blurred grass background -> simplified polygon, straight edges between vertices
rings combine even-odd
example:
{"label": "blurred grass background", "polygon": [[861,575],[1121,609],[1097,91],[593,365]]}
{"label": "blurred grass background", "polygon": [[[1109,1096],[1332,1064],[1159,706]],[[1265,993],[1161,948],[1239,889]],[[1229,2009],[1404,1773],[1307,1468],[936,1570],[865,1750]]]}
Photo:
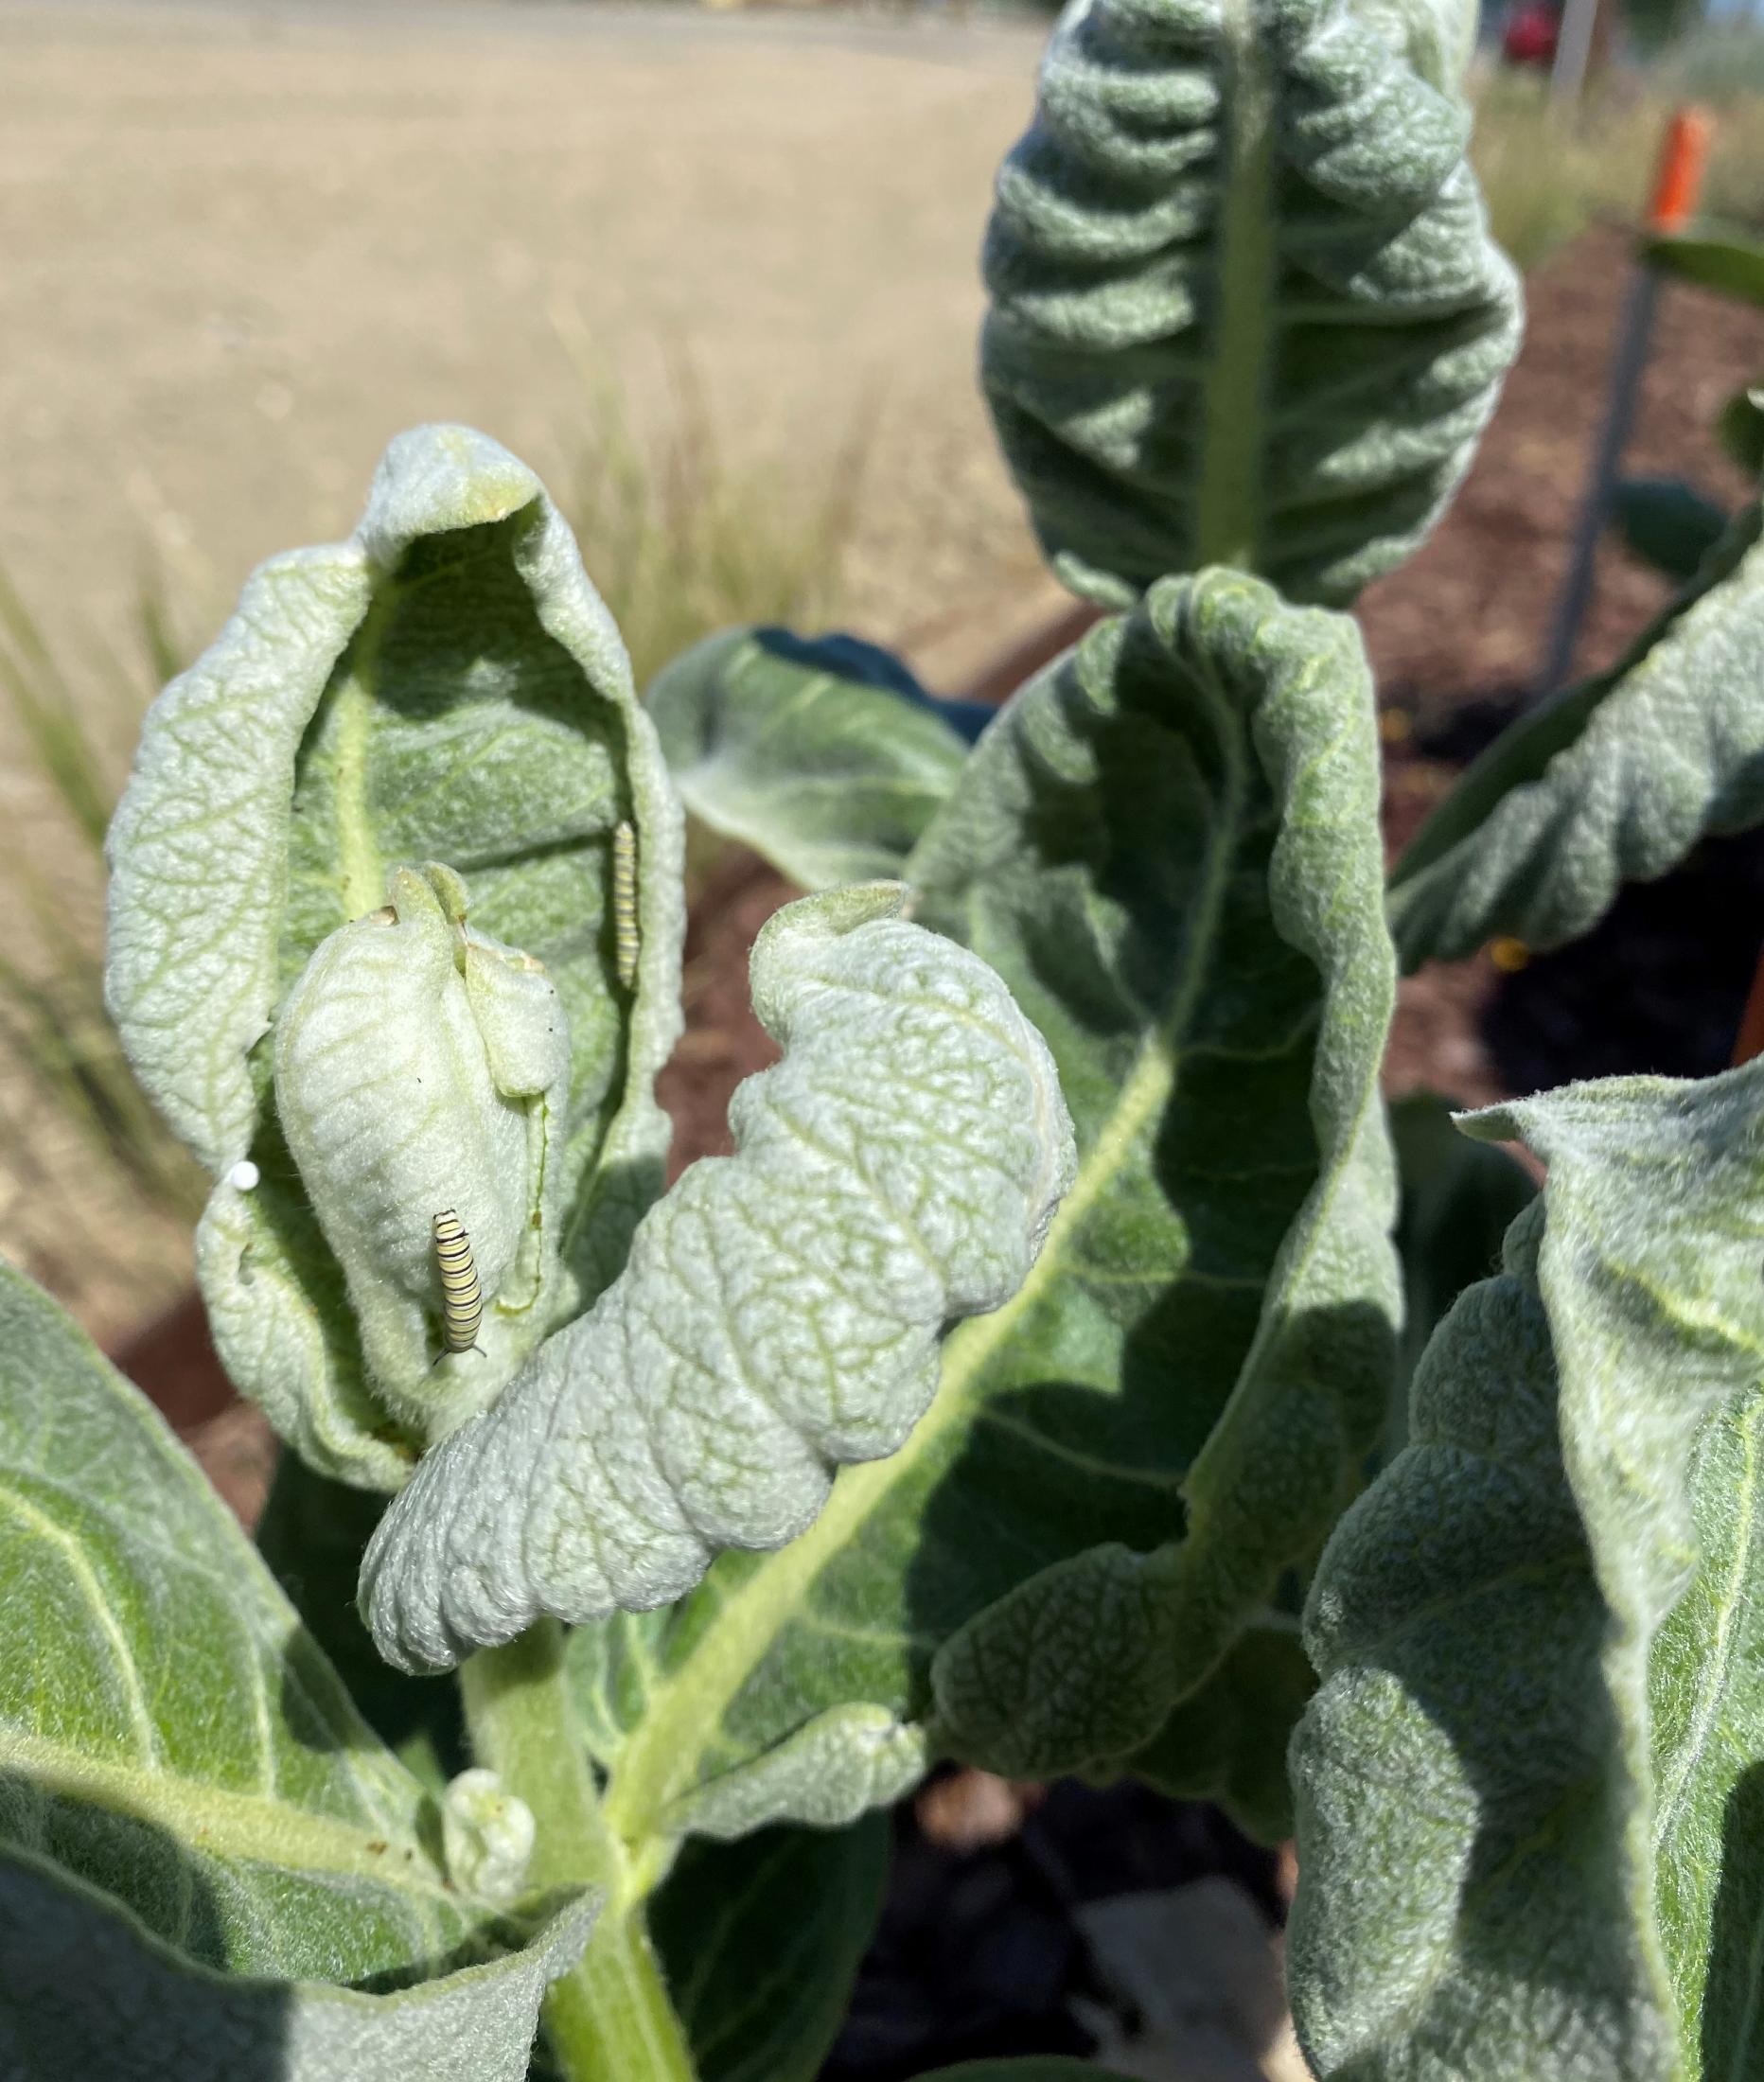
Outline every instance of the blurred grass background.
{"label": "blurred grass background", "polygon": [[[592,74],[611,109],[632,77],[659,99],[714,91],[731,124],[725,136],[659,135],[633,184],[681,185],[654,254],[597,250],[619,191],[588,182],[544,232],[578,266],[561,285],[505,241],[552,168],[489,153],[459,174],[485,214],[482,238],[422,256],[422,268],[485,269],[484,295],[543,316],[544,351],[521,350],[493,314],[456,389],[426,373],[371,443],[441,407],[520,441],[536,423],[548,429],[538,463],[577,529],[587,563],[625,632],[641,684],[688,643],[731,623],[776,619],[812,627],[855,618],[949,679],[1049,599],[967,375],[979,300],[972,273],[992,166],[1026,115],[1041,26],[976,31],[967,73],[949,83],[958,31],[944,26],[941,44],[815,44],[795,76],[772,44],[773,85],[731,70],[726,39],[701,79],[685,46],[654,63],[609,39]],[[102,834],[148,698],[218,627],[248,562],[277,542],[324,539],[364,485],[313,478],[310,523],[258,545],[253,496],[193,525],[136,470],[126,527],[107,514],[98,554],[65,545],[74,576],[45,568],[37,535],[12,538],[30,573],[0,553],[0,893],[11,928],[0,945],[0,1243],[108,1338],[168,1303],[188,1277],[190,1227],[204,1183],[137,1094],[102,1012]],[[1720,116],[1705,200],[1711,216],[1755,224],[1764,213],[1764,33],[1704,31],[1599,84],[1572,120],[1550,107],[1544,79],[1491,72],[1480,85],[1475,156],[1498,238],[1529,269],[1598,218],[1632,221],[1644,199],[1665,109],[1686,93],[1714,100]],[[241,53],[175,21],[152,120],[186,124],[203,91],[223,92]],[[382,207],[385,250],[402,255],[410,211],[432,236],[445,199],[394,191],[364,175],[303,205],[316,220]],[[306,94],[365,98],[363,65],[397,67],[398,51],[316,39],[299,45]],[[9,168],[16,196],[75,166],[95,110],[73,72],[64,125]],[[291,362],[260,382],[234,433],[273,456],[307,373]],[[262,267],[310,265],[310,222],[283,227],[261,199],[235,229],[264,241]],[[323,372],[333,392],[375,381],[381,331],[359,314],[347,359]],[[441,122],[477,47],[462,43],[414,82]],[[45,13],[0,1],[0,56],[39,50]],[[502,350],[519,409],[502,421],[478,403]],[[769,94],[789,115],[770,144],[751,123]],[[164,445],[164,402],[149,393],[132,409]],[[732,296],[757,315],[726,332],[717,313]],[[899,114],[924,99],[927,130],[915,145]],[[707,195],[727,188],[729,219],[706,228]],[[366,106],[360,120],[396,127],[390,103]],[[41,410],[19,391],[10,405],[22,425]],[[794,209],[801,224],[780,244],[780,216]],[[35,334],[28,351],[53,356],[56,338]],[[306,159],[269,168],[284,182]],[[299,120],[298,97],[273,118]]]}

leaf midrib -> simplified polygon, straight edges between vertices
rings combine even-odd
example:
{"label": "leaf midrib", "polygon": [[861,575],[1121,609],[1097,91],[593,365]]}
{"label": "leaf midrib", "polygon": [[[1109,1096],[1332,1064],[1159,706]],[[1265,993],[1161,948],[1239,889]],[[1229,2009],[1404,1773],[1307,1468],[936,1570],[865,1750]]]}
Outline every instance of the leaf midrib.
{"label": "leaf midrib", "polygon": [[[0,1772],[14,1772],[41,1794],[65,1796],[161,1828],[182,1847],[193,1853],[280,1868],[364,1879],[397,1891],[447,1900],[467,1914],[468,1901],[434,1871],[415,1841],[390,1833],[382,1822],[344,1823],[255,1794],[208,1784],[138,1763],[109,1763],[52,1739],[0,1725]],[[386,1845],[378,1854],[368,1848],[375,1842]]]}
{"label": "leaf midrib", "polygon": [[1225,565],[1259,570],[1263,522],[1264,400],[1279,315],[1274,291],[1276,254],[1271,199],[1275,168],[1274,81],[1254,19],[1255,0],[1225,0],[1223,108],[1228,112],[1229,141],[1216,246],[1219,304],[1216,330],[1208,347],[1198,409],[1202,432],[1194,522],[1193,568]]}
{"label": "leaf midrib", "polygon": [[379,655],[397,601],[397,588],[388,579],[377,591],[357,636],[352,669],[337,692],[333,764],[338,863],[345,918],[356,919],[376,909],[385,898],[385,868],[369,810],[367,777]]}
{"label": "leaf midrib", "polygon": [[1179,1044],[1208,972],[1244,820],[1247,785],[1247,717],[1237,713],[1203,659],[1190,661],[1221,732],[1224,775],[1194,909],[1197,928],[1187,941],[1194,956],[1178,979],[1164,1017],[1146,1038],[1113,1113],[1081,1165],[1037,1261],[1014,1297],[996,1311],[961,1324],[944,1342],[938,1395],[901,1450],[890,1457],[840,1470],[823,1511],[807,1532],[763,1562],[719,1606],[698,1647],[651,1689],[644,1718],[621,1752],[608,1789],[605,1812],[610,1829],[635,1850],[655,1833],[657,1820],[673,1798],[696,1783],[698,1762],[716,1739],[727,1711],[820,1576],[892,1489],[947,1431],[977,1420],[982,1405],[969,1397],[993,1357],[1065,1269],[1065,1254],[1087,1215],[1140,1137],[1170,1102],[1181,1058]]}

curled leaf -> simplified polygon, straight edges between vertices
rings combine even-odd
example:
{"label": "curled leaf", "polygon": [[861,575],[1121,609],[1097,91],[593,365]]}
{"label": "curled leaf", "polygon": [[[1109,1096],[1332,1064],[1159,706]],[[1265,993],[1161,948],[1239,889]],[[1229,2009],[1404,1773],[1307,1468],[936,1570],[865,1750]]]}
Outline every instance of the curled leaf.
{"label": "curled leaf", "polygon": [[1467,1291],[1433,1335],[1415,1376],[1410,1441],[1339,1524],[1320,1561],[1307,1613],[1306,1642],[1323,1682],[1292,1747],[1301,1878],[1288,1950],[1295,2010],[1314,2072],[1364,2082],[1547,2075],[1568,2082],[1678,2082],[1756,2072],[1757,1872],[1764,1837],[1764,1540],[1759,1502],[1764,1414],[1764,1064],[1695,1085],[1640,1077],[1579,1085],[1468,1117],[1468,1132],[1491,1140],[1522,1137],[1549,1165],[1544,1191],[1508,1229],[1503,1271]]}
{"label": "curled leaf", "polygon": [[1755,504],[1739,517],[1702,567],[1694,587],[1671,605],[1614,670],[1567,691],[1509,728],[1470,770],[1424,823],[1392,873],[1389,904],[1393,934],[1405,966],[1466,956],[1495,933],[1514,936],[1534,949],[1553,948],[1593,929],[1626,882],[1654,879],[1676,866],[1704,834],[1742,831],[1764,819],[1764,696],[1755,663],[1764,636],[1764,510]]}
{"label": "curled leaf", "polygon": [[[494,442],[463,427],[425,427],[397,437],[382,458],[361,525],[348,543],[277,558],[256,575],[215,645],[154,702],[112,833],[107,998],[141,1083],[219,1180],[198,1237],[199,1274],[220,1353],[235,1382],[321,1472],[362,1487],[397,1489],[436,1414],[419,1383],[414,1320],[368,1307],[359,1332],[342,1296],[414,1298],[415,1233],[391,1235],[391,1262],[374,1276],[344,1236],[349,1209],[310,1133],[314,1117],[280,1120],[265,1038],[315,952],[339,933],[352,960],[395,870],[424,864],[470,883],[473,917],[454,953],[496,1093],[524,1099],[545,1089],[544,1213],[513,1278],[538,1285],[506,1338],[508,1361],[598,1294],[620,1264],[632,1225],[660,1186],[667,1132],[651,1085],[679,1027],[680,817],[615,627],[584,574],[570,533],[531,471]],[[423,1183],[404,1210],[415,1226],[462,1197],[478,1200],[479,1246],[502,1252],[509,1212],[472,1180]],[[555,1090],[553,1038],[517,1001],[553,988],[571,1041],[567,1079]],[[500,1361],[450,1404],[452,1417],[494,1390]],[[508,1205],[537,1206],[531,1148]],[[363,1210],[357,1242],[382,1241],[386,1210]],[[628,907],[618,902],[620,833],[634,869]]]}
{"label": "curled leaf", "polygon": [[885,1457],[901,1445],[933,1396],[944,1326],[997,1307],[1023,1282],[1072,1173],[1071,1131],[1048,1050],[985,963],[902,919],[903,890],[880,883],[805,900],[776,915],[756,944],[751,970],[754,1009],[785,1051],[783,1063],[742,1085],[730,1107],[736,1156],[699,1162],[639,1226],[625,1271],[588,1315],[550,1339],[496,1403],[432,1452],[378,1531],[362,1564],[363,1607],[382,1654],[402,1667],[447,1668],[471,1647],[508,1640],[543,1612],[573,1621],[667,1603],[697,1582],[720,1548],[783,1546],[816,1518],[838,1463]]}
{"label": "curled leaf", "polygon": [[[534,1341],[534,1310],[555,1269],[560,1170],[555,1148],[567,1099],[569,1035],[558,995],[538,965],[467,926],[465,885],[445,871],[393,873],[389,906],[327,936],[286,997],[276,1027],[274,1087],[281,1125],[308,1194],[344,1275],[375,1390],[397,1410],[442,1430],[489,1401]],[[468,1351],[441,1353],[433,1328],[440,1306],[434,1220],[452,1212],[465,1229],[486,1312]]]}

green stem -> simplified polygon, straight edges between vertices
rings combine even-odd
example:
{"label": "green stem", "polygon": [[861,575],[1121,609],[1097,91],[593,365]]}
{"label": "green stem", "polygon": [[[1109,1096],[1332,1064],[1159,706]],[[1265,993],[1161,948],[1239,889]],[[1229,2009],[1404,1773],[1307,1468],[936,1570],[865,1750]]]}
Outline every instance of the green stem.
{"label": "green stem", "polygon": [[569,2082],[694,2082],[695,2068],[645,1928],[641,1883],[620,1842],[607,1826],[564,1680],[561,1629],[545,1619],[506,1647],[472,1655],[460,1671],[461,1689],[474,1755],[532,1809],[538,1828],[530,1879],[537,1888],[587,1884],[602,1889],[604,1900],[584,1960],[551,1987],[543,2017],[554,2054]]}

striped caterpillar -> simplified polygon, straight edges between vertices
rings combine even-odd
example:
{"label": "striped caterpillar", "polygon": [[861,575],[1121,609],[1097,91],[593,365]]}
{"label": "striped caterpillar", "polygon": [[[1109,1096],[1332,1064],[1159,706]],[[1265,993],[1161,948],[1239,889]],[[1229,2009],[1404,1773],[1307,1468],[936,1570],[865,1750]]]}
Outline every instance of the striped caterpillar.
{"label": "striped caterpillar", "polygon": [[697,1162],[638,1225],[625,1268],[589,1313],[548,1339],[492,1405],[432,1449],[381,1523],[362,1564],[362,1603],[382,1655],[404,1669],[448,1668],[472,1648],[509,1640],[543,1611],[573,1623],[667,1602],[696,1585],[721,1548],[781,1546],[816,1518],[839,1463],[879,1458],[899,1449],[935,1393],[947,1325],[997,1307],[1024,1281],[1073,1169],[1072,1134],[1047,1046],[982,960],[900,917],[905,890],[874,883],[803,900],[773,916],[751,956],[752,1004],[785,1057],[739,1086],[729,1110],[735,1156]]}
{"label": "striped caterpillar", "polygon": [[635,984],[640,950],[640,939],[637,909],[637,867],[636,836],[632,824],[622,820],[613,831],[611,850],[615,965],[621,986],[629,991]]}
{"label": "striped caterpillar", "polygon": [[442,1326],[445,1352],[451,1355],[479,1350],[476,1342],[484,1313],[484,1299],[470,1244],[454,1209],[449,1209],[432,1216],[432,1234],[443,1296]]}

